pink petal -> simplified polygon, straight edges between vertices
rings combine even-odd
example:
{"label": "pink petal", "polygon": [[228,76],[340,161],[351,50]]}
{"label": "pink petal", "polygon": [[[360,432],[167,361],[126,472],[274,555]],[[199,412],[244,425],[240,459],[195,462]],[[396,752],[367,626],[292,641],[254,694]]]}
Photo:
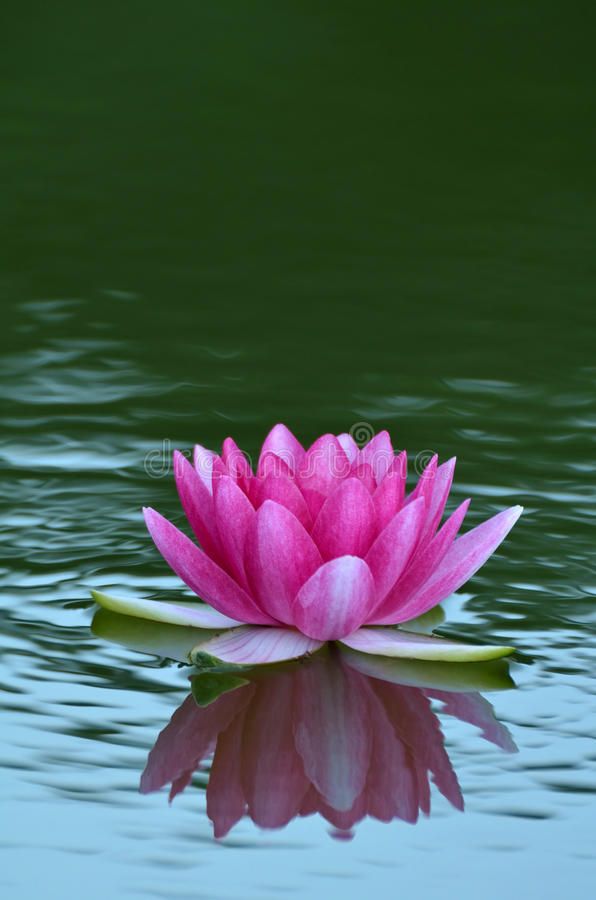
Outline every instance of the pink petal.
{"label": "pink petal", "polygon": [[214,460],[218,458],[216,453],[198,444],[194,448],[194,464],[195,470],[209,492],[212,493],[212,472]]}
{"label": "pink petal", "polygon": [[262,479],[255,479],[252,494],[252,499],[257,509],[267,500],[271,500],[289,510],[308,531],[312,526],[312,520],[304,497],[296,485],[291,476],[271,472]]}
{"label": "pink petal", "polygon": [[339,482],[348,476],[351,467],[348,459],[335,436],[328,434],[316,440],[306,453],[298,469],[297,482],[304,496],[313,519],[315,518],[328,495],[332,492]]}
{"label": "pink petal", "polygon": [[253,473],[249,462],[247,458],[231,437],[224,439],[222,454],[223,461],[229,473],[239,485],[246,494],[250,489],[250,483],[253,477]]}
{"label": "pink petal", "polygon": [[358,463],[352,466],[350,477],[352,478],[356,478],[361,481],[371,495],[374,493],[377,487],[372,467],[369,463]]}
{"label": "pink petal", "polygon": [[257,624],[271,624],[274,620],[260,609],[247,593],[225,572],[207,556],[186,536],[171,523],[150,507],[143,510],[148,529],[158,549],[166,561],[178,576],[197,594],[222,614],[240,621]]}
{"label": "pink petal", "polygon": [[286,461],[271,451],[261,453],[258,464],[257,471],[257,475],[259,479],[264,479],[270,475],[281,476],[293,479],[293,470]]}
{"label": "pink petal", "polygon": [[360,480],[350,477],[340,483],[333,493],[325,501],[315,522],[311,536],[319,548],[324,561],[345,555],[364,556],[369,548],[375,535],[375,510],[371,496]]}
{"label": "pink petal", "polygon": [[230,630],[215,638],[199,645],[197,649],[200,654],[205,653],[226,662],[248,665],[254,665],[278,662],[296,658],[313,653],[322,646],[322,642],[310,638],[295,629],[275,627],[243,627]]}
{"label": "pink petal", "polygon": [[320,567],[299,591],[294,606],[294,614],[297,627],[305,634],[322,641],[339,639],[354,632],[368,617],[376,602],[374,579],[367,564],[362,559],[352,556],[344,556],[326,563]]}
{"label": "pink petal", "polygon": [[393,448],[388,431],[382,431],[374,436],[360,451],[360,463],[369,463],[372,467],[376,483],[380,484],[393,462],[395,457]]}
{"label": "pink petal", "polygon": [[244,555],[247,532],[256,514],[254,508],[244,492],[231,476],[217,478],[214,484],[214,508],[220,544],[225,558],[226,567],[241,586],[248,589],[244,565]]}
{"label": "pink petal", "polygon": [[395,457],[383,480],[377,488],[373,496],[377,517],[377,526],[380,531],[388,524],[401,507],[404,498],[407,475],[407,455],[404,450],[399,456]]}
{"label": "pink petal", "polygon": [[293,601],[299,589],[321,564],[322,560],[319,552],[311,537],[293,514],[283,506],[268,500],[258,510],[248,533],[245,552],[245,564],[248,578],[263,609],[278,620],[290,625],[294,624],[292,608]]}
{"label": "pink petal", "polygon": [[407,610],[408,618],[414,618],[422,614],[445,599],[467,582],[492,554],[509,532],[523,511],[522,506],[515,506],[500,513],[465,534],[456,540],[439,566],[409,601]]}
{"label": "pink petal", "polygon": [[444,463],[436,469],[434,480],[427,508],[428,509],[425,526],[422,531],[421,540],[423,542],[433,537],[441,520],[452,484],[456,460],[455,456],[453,458]]}
{"label": "pink petal", "polygon": [[412,502],[420,497],[424,497],[428,507],[430,502],[430,498],[432,494],[436,478],[438,457],[435,454],[428,463],[423,471],[420,475],[416,487],[407,498],[406,503]]}
{"label": "pink petal", "polygon": [[205,482],[184,456],[178,451],[174,451],[174,472],[176,485],[183,509],[190,525],[200,544],[207,554],[218,564],[221,559],[219,540],[215,523],[211,486],[207,487]]}
{"label": "pink petal", "polygon": [[261,452],[261,457],[270,451],[283,460],[294,473],[303,458],[305,453],[304,449],[300,443],[286,426],[282,424],[277,424],[270,431],[263,444]]}
{"label": "pink petal", "polygon": [[408,621],[413,617],[409,614],[410,600],[430,577],[441,562],[451,546],[462,523],[470,503],[469,498],[456,509],[433,539],[425,546],[421,545],[404,574],[395,585],[383,606],[383,613],[373,617],[370,624],[395,624]]}
{"label": "pink petal", "polygon": [[347,433],[342,433],[337,436],[337,440],[344,451],[350,463],[353,464],[357,461],[360,452],[358,446],[352,436]]}
{"label": "pink petal", "polygon": [[418,540],[423,523],[426,509],[424,500],[420,498],[396,514],[391,521],[376,539],[366,556],[366,561],[374,577],[377,595],[380,603],[372,618],[376,620],[377,616],[382,614],[384,606],[383,600],[402,573],[407,565]]}

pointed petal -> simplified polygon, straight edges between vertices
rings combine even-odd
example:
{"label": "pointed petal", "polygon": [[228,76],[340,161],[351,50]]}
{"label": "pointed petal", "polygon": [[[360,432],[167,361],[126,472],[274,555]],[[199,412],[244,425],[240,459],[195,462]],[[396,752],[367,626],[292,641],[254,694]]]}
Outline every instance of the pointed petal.
{"label": "pointed petal", "polygon": [[361,450],[359,459],[361,463],[369,463],[372,467],[375,479],[377,484],[381,483],[392,464],[395,457],[393,448],[388,431],[382,431],[374,436]]}
{"label": "pointed petal", "polygon": [[214,561],[219,564],[221,559],[218,536],[215,521],[211,486],[207,487],[205,482],[182,453],[174,450],[174,472],[176,485],[182,506],[189,523],[201,546]]}
{"label": "pointed petal", "polygon": [[92,590],[91,594],[95,602],[105,609],[128,616],[175,625],[189,626],[202,629],[218,629],[234,627],[241,623],[236,620],[222,614],[216,610],[205,604],[195,602],[191,605],[132,598],[116,598],[98,591]]}
{"label": "pointed petal", "polygon": [[299,591],[294,606],[295,625],[305,634],[322,641],[339,639],[356,630],[367,618],[376,601],[376,595],[373,577],[366,563],[362,559],[352,556],[344,556],[326,563],[320,567]]}
{"label": "pointed petal", "polygon": [[153,509],[145,507],[144,514],[148,529],[158,549],[166,561],[187,586],[222,614],[243,622],[254,624],[269,624],[273,621],[271,617],[262,611],[246,592],[223,570],[208,557],[185,535]]}
{"label": "pointed petal", "polygon": [[374,612],[373,619],[382,614],[384,599],[406,567],[419,538],[420,531],[423,525],[426,507],[423,499],[419,498],[396,514],[391,521],[376,539],[365,557],[374,578],[379,602],[378,610]]}
{"label": "pointed petal", "polygon": [[324,502],[340,481],[348,476],[351,468],[348,458],[339,443],[336,437],[330,434],[325,434],[312,444],[306,453],[299,466],[297,476],[297,483],[308,505],[314,520]]}
{"label": "pointed petal", "polygon": [[209,492],[212,493],[212,472],[214,460],[218,458],[217,454],[199,444],[195,445],[193,454],[194,458],[194,466],[197,473],[203,483]]}
{"label": "pointed petal", "polygon": [[289,510],[308,531],[312,526],[312,520],[305,500],[291,476],[271,471],[261,479],[254,479],[252,497],[254,504],[257,509],[267,500],[271,500]]}
{"label": "pointed petal", "polygon": [[515,649],[511,647],[480,645],[469,645],[438,637],[411,633],[393,628],[365,627],[341,639],[342,644],[360,652],[384,656],[443,661],[469,662],[496,659],[512,653]]}
{"label": "pointed petal", "polygon": [[370,624],[393,624],[405,622],[418,616],[411,612],[410,602],[422,585],[429,579],[440,564],[451,546],[466,514],[470,501],[466,500],[457,508],[430,542],[425,546],[421,544],[402,577],[398,580],[378,615],[374,617]]}
{"label": "pointed petal", "polygon": [[465,534],[455,541],[441,563],[408,602],[406,613],[408,618],[413,618],[422,614],[449,596],[471,578],[490,556],[507,535],[521,514],[523,507],[517,506],[503,511]]}
{"label": "pointed petal", "polygon": [[[322,642],[310,638],[295,629],[272,627],[243,627],[231,630],[205,643],[201,643],[197,649],[199,655],[206,654],[226,662],[247,665],[255,665],[278,662],[296,658],[315,652],[322,646]],[[191,662],[194,657],[191,651]]]}
{"label": "pointed petal", "polygon": [[324,560],[330,560],[345,555],[364,556],[372,543],[375,531],[375,511],[371,496],[360,480],[350,477],[341,482],[324,503],[316,520],[312,532],[312,537],[319,549]]}
{"label": "pointed petal", "polygon": [[280,423],[273,427],[264,441],[261,452],[261,457],[269,451],[282,459],[294,473],[304,456],[305,452],[304,448],[288,428],[284,425]]}
{"label": "pointed petal", "polygon": [[404,450],[399,456],[395,457],[383,480],[377,488],[373,496],[373,500],[377,515],[377,527],[380,532],[399,510],[403,502],[407,477],[407,455]]}
{"label": "pointed petal", "polygon": [[410,503],[419,498],[424,497],[428,507],[434,486],[437,470],[438,457],[435,453],[419,477],[416,487],[406,499],[406,503]]}
{"label": "pointed petal", "polygon": [[244,565],[244,555],[247,532],[256,514],[250,501],[239,485],[230,476],[215,479],[213,502],[219,540],[227,570],[232,574],[234,578],[243,588],[248,589]]}
{"label": "pointed petal", "polygon": [[442,518],[451,487],[455,468],[456,458],[454,457],[444,463],[436,469],[432,490],[428,501],[426,522],[422,532],[421,539],[422,542],[429,540],[433,537]]}
{"label": "pointed petal", "polygon": [[360,452],[357,444],[352,436],[347,433],[343,433],[336,436],[340,445],[346,454],[350,464],[354,464],[357,460]]}
{"label": "pointed petal", "polygon": [[311,537],[293,514],[283,506],[268,499],[256,513],[247,536],[245,559],[247,575],[262,608],[279,621],[289,624],[294,624],[292,606],[295,596],[302,586],[321,564],[321,556]]}
{"label": "pointed petal", "polygon": [[260,455],[257,468],[257,478],[263,479],[272,474],[277,476],[281,475],[293,480],[293,469],[280,457],[271,451],[266,451]]}
{"label": "pointed petal", "polygon": [[245,493],[249,493],[250,487],[250,483],[253,477],[253,473],[248,459],[232,438],[228,437],[224,441],[222,449],[222,455],[223,461],[230,475]]}

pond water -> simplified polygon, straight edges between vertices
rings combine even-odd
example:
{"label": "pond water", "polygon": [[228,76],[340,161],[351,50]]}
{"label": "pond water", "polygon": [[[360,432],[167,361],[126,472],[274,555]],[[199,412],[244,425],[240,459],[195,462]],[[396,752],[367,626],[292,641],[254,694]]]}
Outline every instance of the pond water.
{"label": "pond water", "polygon": [[[0,155],[5,184],[0,346],[3,707],[1,883],[6,898],[207,898],[211,900],[411,894],[417,897],[497,898],[508,892],[547,900],[592,897],[596,776],[596,580],[594,568],[596,392],[593,235],[596,224],[590,30],[557,3],[419,4],[407,10],[384,2],[283,5],[261,2],[104,4],[92,12],[68,0],[29,19],[15,8],[8,16]],[[306,443],[322,432],[388,428],[400,449],[458,457],[452,503],[471,497],[470,525],[518,502],[526,512],[497,554],[446,606],[442,634],[516,646],[509,668],[481,670],[467,684],[427,667],[385,681],[333,654],[244,684],[203,708],[190,696],[192,671],[138,639],[95,617],[89,589],[177,597],[185,593],[146,535],[140,509],[147,503],[180,523],[169,454],[198,442],[216,448],[229,433],[252,455],[276,421],[286,421]]]}

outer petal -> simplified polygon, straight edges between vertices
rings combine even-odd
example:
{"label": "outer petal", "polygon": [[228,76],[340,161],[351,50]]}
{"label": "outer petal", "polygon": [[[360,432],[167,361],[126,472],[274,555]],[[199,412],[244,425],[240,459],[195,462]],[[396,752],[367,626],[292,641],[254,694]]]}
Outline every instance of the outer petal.
{"label": "outer petal", "polygon": [[197,603],[190,605],[170,603],[144,599],[116,598],[92,589],[91,594],[96,603],[105,609],[128,616],[175,625],[189,626],[202,629],[219,629],[237,626],[240,622],[225,615],[205,604]]}
{"label": "outer petal", "polygon": [[348,458],[335,436],[327,434],[316,440],[306,453],[298,469],[297,482],[305,498],[312,516],[315,518],[324,502],[340,481],[348,476],[351,468]]}
{"label": "outer petal", "polygon": [[274,622],[271,616],[263,612],[245,591],[225,572],[210,559],[185,535],[153,509],[145,508],[144,512],[146,524],[158,549],[166,561],[181,579],[196,593],[222,614],[238,620],[254,624],[270,624]]}
{"label": "outer petal", "polygon": [[388,597],[381,615],[375,616],[371,624],[394,624],[398,621],[406,622],[415,617],[409,614],[409,602],[419,589],[432,575],[435,570],[440,564],[453,542],[466,514],[470,501],[466,500],[456,509],[433,539],[428,544],[420,546],[404,574],[398,581]]}
{"label": "outer petal", "polygon": [[215,562],[220,563],[221,557],[218,534],[215,524],[211,486],[207,487],[205,482],[180,451],[174,451],[174,472],[176,485],[183,508],[189,523],[200,544],[205,551]]}
{"label": "outer petal", "polygon": [[247,536],[245,562],[248,578],[262,607],[272,616],[287,624],[294,624],[292,608],[293,601],[300,588],[322,563],[321,556],[312,539],[294,515],[284,507],[271,501],[266,501],[257,512]]}
{"label": "outer petal", "polygon": [[367,619],[376,601],[374,580],[369,568],[362,558],[351,556],[344,556],[326,563],[320,567],[299,591],[294,606],[295,623],[303,633],[322,641],[339,639],[352,633]]}
{"label": "outer petal", "polygon": [[410,503],[420,497],[424,497],[428,505],[434,488],[437,470],[437,466],[438,458],[436,453],[431,459],[419,477],[416,487],[406,499],[406,503]]}
{"label": "outer petal", "polygon": [[499,646],[468,645],[438,637],[411,633],[393,628],[365,627],[341,639],[342,643],[351,648],[366,653],[394,657],[443,661],[468,662],[495,659],[512,653],[515,648]]}
{"label": "outer petal", "polygon": [[305,453],[304,448],[287,427],[282,424],[277,424],[270,431],[263,444],[261,452],[261,457],[265,454],[270,451],[286,462],[290,469],[294,472],[303,458]]}
{"label": "outer petal", "polygon": [[400,455],[394,458],[389,469],[373,495],[373,500],[377,515],[377,525],[380,532],[388,524],[401,507],[404,498],[407,475],[407,455],[404,450]]}
{"label": "outer petal", "polygon": [[[384,603],[382,602],[405,568],[417,543],[424,520],[425,508],[424,498],[420,498],[399,511],[377,538],[366,555],[366,561],[373,575],[380,604],[378,609],[381,616]],[[376,610],[373,619],[378,615]]]}
{"label": "outer petal", "polygon": [[341,482],[322,507],[313,527],[312,536],[319,549],[324,560],[328,560],[345,555],[364,556],[368,550],[375,535],[375,512],[373,503],[369,492],[359,479],[351,477]]}
{"label": "outer petal", "polygon": [[[231,630],[205,643],[198,644],[197,655],[207,654],[226,662],[247,665],[254,665],[284,661],[313,653],[322,646],[322,642],[310,638],[295,629],[272,627],[261,628],[253,627],[244,627]],[[194,651],[191,651],[191,661],[194,661]]]}
{"label": "outer petal", "polygon": [[246,589],[248,588],[244,565],[244,554],[247,532],[256,514],[250,501],[239,485],[230,476],[218,478],[214,482],[214,507],[220,546],[223,552],[227,568],[238,583]]}
{"label": "outer petal", "polygon": [[481,567],[502,541],[520,516],[523,509],[521,506],[515,506],[500,513],[465,534],[456,540],[438,567],[410,600],[406,610],[400,610],[400,617],[403,613],[408,618],[413,618],[422,614],[449,596],[466,582]]}
{"label": "outer petal", "polygon": [[252,498],[257,509],[267,500],[271,500],[289,510],[308,531],[312,526],[312,521],[308,507],[301,492],[291,477],[282,473],[271,472],[262,479],[254,479],[253,485]]}
{"label": "outer petal", "polygon": [[366,463],[371,464],[377,485],[382,481],[393,462],[394,458],[394,451],[388,431],[382,431],[374,436],[361,450],[359,459],[361,463]]}

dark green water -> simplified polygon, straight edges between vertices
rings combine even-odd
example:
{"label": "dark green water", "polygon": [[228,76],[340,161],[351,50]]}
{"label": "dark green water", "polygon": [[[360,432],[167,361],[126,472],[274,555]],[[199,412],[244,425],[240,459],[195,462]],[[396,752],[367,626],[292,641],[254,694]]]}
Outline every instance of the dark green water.
{"label": "dark green water", "polygon": [[[526,3],[236,3],[105,3],[94,9],[67,1],[5,13],[1,73],[2,264],[0,345],[3,659],[3,822],[0,881],[11,899],[164,897],[255,900],[267,897],[361,897],[363,893],[498,898],[505,891],[548,900],[591,897],[596,776],[596,645],[594,524],[596,208],[593,43],[588,4]],[[527,512],[497,555],[447,606],[446,633],[515,644],[521,650],[511,669],[519,688],[489,696],[520,750],[514,756],[480,740],[475,727],[447,717],[440,721],[467,807],[463,815],[433,791],[433,814],[416,825],[364,820],[350,842],[333,840],[319,817],[297,819],[283,830],[263,831],[245,818],[223,843],[214,842],[200,782],[167,806],[166,793],[138,794],[139,777],[155,739],[188,692],[187,671],[92,635],[89,587],[148,593],[181,589],[150,544],[139,511],[144,503],[179,517],[172,477],[149,477],[143,460],[198,441],[214,448],[230,433],[251,453],[278,419],[290,424],[304,441],[363,422],[390,429],[398,447],[458,456],[454,501],[473,495],[472,525],[503,507],[522,502]]]}

